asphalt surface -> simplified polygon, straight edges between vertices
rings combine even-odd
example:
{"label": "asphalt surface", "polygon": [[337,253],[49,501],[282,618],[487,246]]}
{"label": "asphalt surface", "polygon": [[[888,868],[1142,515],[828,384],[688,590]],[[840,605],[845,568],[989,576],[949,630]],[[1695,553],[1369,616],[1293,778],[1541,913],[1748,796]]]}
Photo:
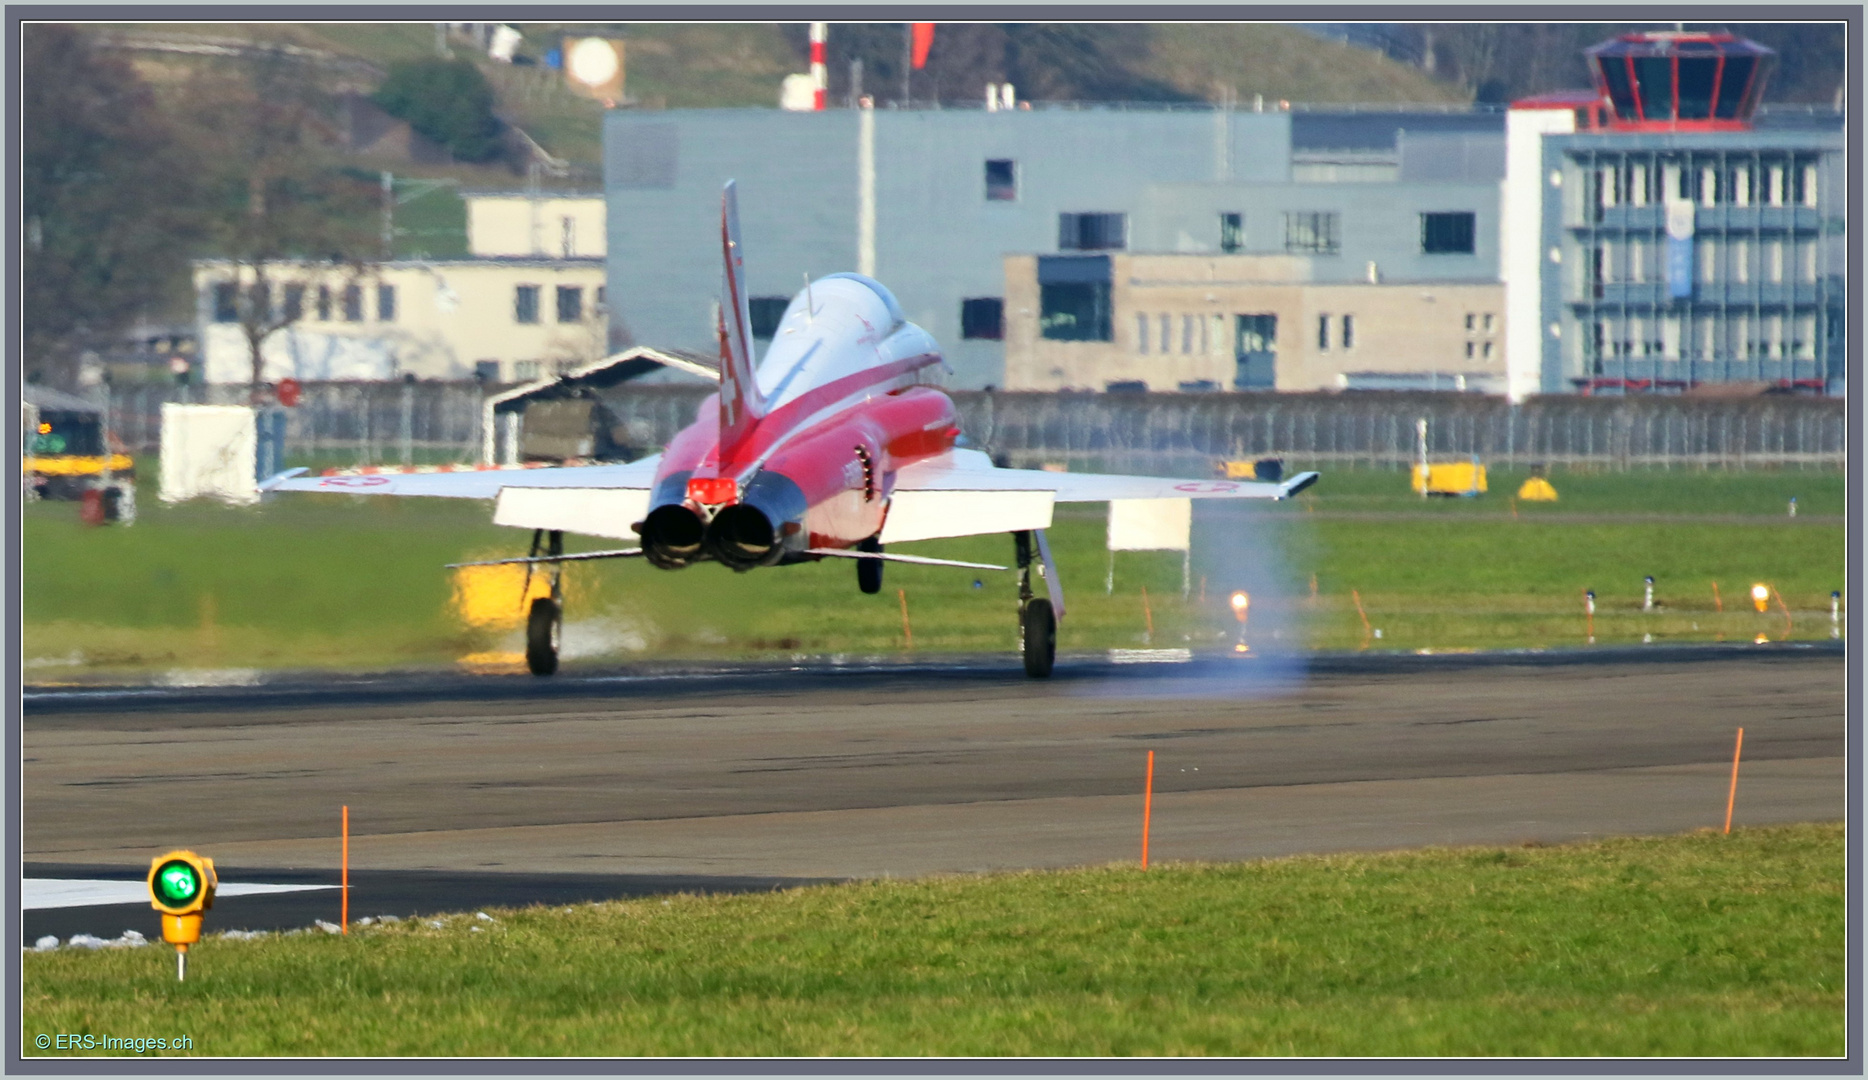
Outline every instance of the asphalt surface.
{"label": "asphalt surface", "polygon": [[[340,806],[351,808],[352,915],[411,914],[685,891],[746,891],[825,880],[1107,863],[1137,857],[1146,753],[1154,750],[1153,858],[1238,860],[1296,852],[1541,841],[1717,827],[1723,818],[1736,727],[1746,728],[1736,824],[1840,819],[1845,811],[1845,660],[1839,648],[1712,647],[1424,657],[1368,655],[1315,658],[1302,673],[1250,661],[1128,665],[1084,658],[1061,663],[1057,679],[1030,682],[1002,656],[962,663],[611,671],[544,680],[430,674],[348,679],[286,677],[247,687],[33,689],[27,694],[23,802],[28,876],[140,877],[154,854],[183,845],[213,856],[226,881],[336,881]],[[259,929],[335,918],[332,892],[227,899],[210,917],[210,928]],[[153,931],[154,912],[123,906],[26,912],[26,935]]]}

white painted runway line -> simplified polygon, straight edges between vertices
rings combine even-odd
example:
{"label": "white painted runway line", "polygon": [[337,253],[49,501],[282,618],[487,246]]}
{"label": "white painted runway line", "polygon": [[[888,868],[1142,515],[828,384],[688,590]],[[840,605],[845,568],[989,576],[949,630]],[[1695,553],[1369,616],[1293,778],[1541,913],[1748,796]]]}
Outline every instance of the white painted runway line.
{"label": "white painted runway line", "polygon": [[[148,885],[143,881],[84,879],[49,879],[27,878],[22,880],[22,909],[29,910],[140,903],[149,904]],[[222,898],[316,890],[336,889],[340,886],[321,884],[227,883],[218,884],[215,897]]]}

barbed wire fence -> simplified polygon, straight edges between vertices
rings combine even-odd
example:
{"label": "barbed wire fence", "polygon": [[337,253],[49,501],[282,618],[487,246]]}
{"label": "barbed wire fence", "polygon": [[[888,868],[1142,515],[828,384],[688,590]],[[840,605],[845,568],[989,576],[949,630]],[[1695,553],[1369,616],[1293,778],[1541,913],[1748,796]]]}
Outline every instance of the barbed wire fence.
{"label": "barbed wire fence", "polygon": [[[1535,464],[1613,470],[1644,469],[1841,468],[1849,452],[1845,401],[1769,394],[1742,398],[1542,396],[1516,406],[1496,397],[1462,394],[1069,394],[963,391],[953,394],[969,442],[1023,468],[1047,464],[1153,474],[1209,470],[1215,460],[1279,457],[1294,465],[1402,469],[1418,459],[1417,420],[1427,420],[1428,454],[1436,460],[1473,458],[1504,468]],[[308,383],[298,406],[288,410],[287,455],[355,465],[478,461],[482,451],[482,402],[490,389],[474,383],[352,383]],[[150,455],[160,449],[160,407],[166,400],[245,405],[244,386],[186,388],[154,385],[117,390],[111,397],[113,435],[134,451]],[[659,446],[692,421],[709,387],[625,386],[603,396],[618,419]]]}

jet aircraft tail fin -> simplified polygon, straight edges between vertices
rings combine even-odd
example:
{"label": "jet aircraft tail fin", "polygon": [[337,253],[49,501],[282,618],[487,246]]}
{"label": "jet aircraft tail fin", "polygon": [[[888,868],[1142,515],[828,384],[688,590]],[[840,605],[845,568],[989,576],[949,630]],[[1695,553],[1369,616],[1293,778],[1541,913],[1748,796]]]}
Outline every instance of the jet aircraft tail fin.
{"label": "jet aircraft tail fin", "polygon": [[724,187],[722,213],[723,289],[718,326],[721,346],[721,385],[719,397],[719,460],[724,463],[733,460],[765,413],[766,405],[756,383],[753,361],[753,343],[737,208],[736,182],[729,180]]}

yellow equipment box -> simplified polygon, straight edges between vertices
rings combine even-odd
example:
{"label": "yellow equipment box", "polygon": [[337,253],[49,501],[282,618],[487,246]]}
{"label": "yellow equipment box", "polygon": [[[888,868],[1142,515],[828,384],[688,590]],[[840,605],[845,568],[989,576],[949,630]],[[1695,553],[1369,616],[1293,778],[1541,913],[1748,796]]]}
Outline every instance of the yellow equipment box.
{"label": "yellow equipment box", "polygon": [[1488,491],[1485,466],[1476,462],[1458,462],[1442,464],[1418,465],[1413,466],[1412,488],[1415,492],[1429,495],[1474,496]]}

